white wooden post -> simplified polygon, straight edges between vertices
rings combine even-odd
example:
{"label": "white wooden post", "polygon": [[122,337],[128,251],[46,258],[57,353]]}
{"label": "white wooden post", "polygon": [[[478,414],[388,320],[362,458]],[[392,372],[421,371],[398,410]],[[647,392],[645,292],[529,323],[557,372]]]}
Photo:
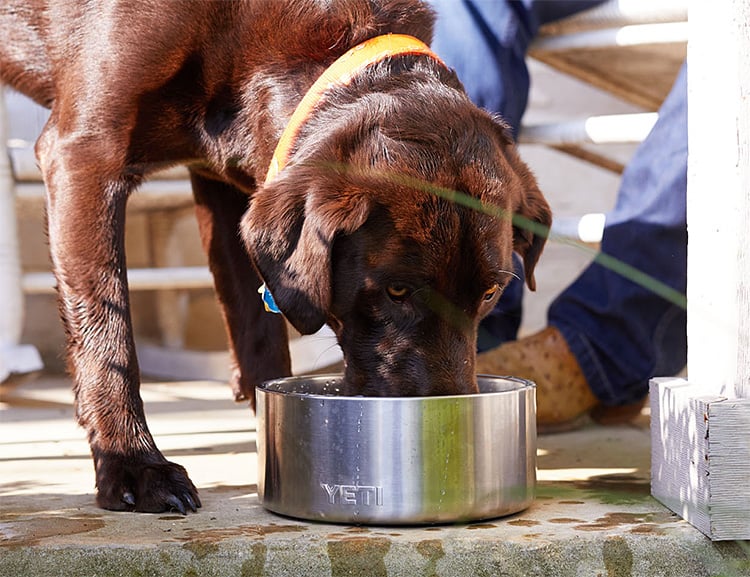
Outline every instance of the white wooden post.
{"label": "white wooden post", "polygon": [[688,379],[654,379],[651,384],[652,432],[652,494],[714,540],[750,539],[750,0],[723,0],[719,2],[689,1],[688,96],[689,157],[688,166]]}
{"label": "white wooden post", "polygon": [[23,346],[19,344],[22,330],[24,301],[21,283],[21,270],[17,234],[14,189],[14,181],[6,148],[7,139],[6,130],[6,119],[3,88],[0,84],[0,383],[13,373],[24,373],[42,369],[42,363],[36,348],[29,345]]}

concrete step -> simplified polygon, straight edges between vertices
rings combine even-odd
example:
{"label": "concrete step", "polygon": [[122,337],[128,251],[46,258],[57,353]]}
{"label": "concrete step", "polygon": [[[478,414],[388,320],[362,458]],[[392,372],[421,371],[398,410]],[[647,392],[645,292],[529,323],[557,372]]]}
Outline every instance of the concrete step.
{"label": "concrete step", "polygon": [[93,471],[83,431],[74,424],[68,379],[43,375],[14,386],[3,385],[0,409],[0,577],[40,576],[211,575],[328,577],[427,576],[650,576],[691,577],[705,575],[750,576],[750,545],[745,542],[714,543],[650,497],[648,414],[633,426],[608,428],[590,425],[578,432],[539,437],[537,498],[531,508],[510,517],[460,525],[419,527],[362,527],[324,524],[280,517],[264,510],[258,501],[256,489],[255,422],[248,408],[231,402],[229,389],[218,382],[197,381],[144,384],[143,395],[152,432],[168,459],[184,464],[201,493],[203,506],[197,514],[134,514],[103,511],[94,506]]}

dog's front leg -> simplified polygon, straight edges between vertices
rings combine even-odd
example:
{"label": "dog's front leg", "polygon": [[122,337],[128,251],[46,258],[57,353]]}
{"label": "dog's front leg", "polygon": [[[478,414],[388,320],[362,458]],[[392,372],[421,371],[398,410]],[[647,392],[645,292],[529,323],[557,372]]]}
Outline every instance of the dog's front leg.
{"label": "dog's front leg", "polygon": [[241,242],[238,225],[248,206],[249,197],[229,184],[193,172],[191,177],[196,203],[196,212],[202,240],[214,278],[218,298],[224,317],[233,363],[231,384],[237,400],[248,400],[255,407],[254,387],[263,381],[291,374],[286,325],[283,315],[266,312],[257,290],[262,282]]}
{"label": "dog's front leg", "polygon": [[135,351],[130,314],[124,247],[125,207],[129,191],[137,184],[135,177],[124,177],[124,161],[118,157],[127,147],[119,147],[112,137],[103,138],[91,131],[62,131],[55,110],[36,148],[48,191],[48,223],[50,247],[57,283],[60,313],[66,330],[69,368],[73,377],[77,418],[87,432],[96,470],[97,504],[106,509],[157,512],[173,509],[183,512],[201,506],[197,492],[182,466],[167,461],[157,448],[147,426],[139,390],[139,371]]}

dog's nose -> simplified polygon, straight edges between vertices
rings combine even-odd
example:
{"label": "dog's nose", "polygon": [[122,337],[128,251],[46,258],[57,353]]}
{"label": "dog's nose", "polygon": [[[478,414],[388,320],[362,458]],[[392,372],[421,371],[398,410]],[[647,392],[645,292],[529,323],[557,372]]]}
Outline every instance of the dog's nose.
{"label": "dog's nose", "polygon": [[430,381],[430,390],[428,394],[433,395],[452,395],[471,394],[479,392],[476,377],[474,373],[474,363],[472,358],[468,358],[458,361],[443,363],[428,377]]}

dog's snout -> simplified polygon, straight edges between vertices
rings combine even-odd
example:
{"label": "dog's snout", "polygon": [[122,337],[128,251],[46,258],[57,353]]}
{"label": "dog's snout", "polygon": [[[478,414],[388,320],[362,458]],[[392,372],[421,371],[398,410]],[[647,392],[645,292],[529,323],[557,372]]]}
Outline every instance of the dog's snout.
{"label": "dog's snout", "polygon": [[470,355],[461,355],[458,359],[448,360],[437,367],[431,373],[428,377],[429,383],[428,385],[429,389],[428,395],[450,395],[471,394],[479,392],[476,377],[474,373],[474,357],[471,353]]}
{"label": "dog's snout", "polygon": [[[381,344],[373,362],[373,355],[355,353],[347,358],[345,377],[346,394],[372,396],[390,396],[395,397],[457,395],[478,393],[478,387],[475,372],[475,351],[471,335],[456,335],[454,331],[445,331],[441,337],[433,332],[421,339],[414,336],[410,339],[400,339],[399,347],[391,341],[388,346]],[[343,346],[346,357],[348,347]]]}

